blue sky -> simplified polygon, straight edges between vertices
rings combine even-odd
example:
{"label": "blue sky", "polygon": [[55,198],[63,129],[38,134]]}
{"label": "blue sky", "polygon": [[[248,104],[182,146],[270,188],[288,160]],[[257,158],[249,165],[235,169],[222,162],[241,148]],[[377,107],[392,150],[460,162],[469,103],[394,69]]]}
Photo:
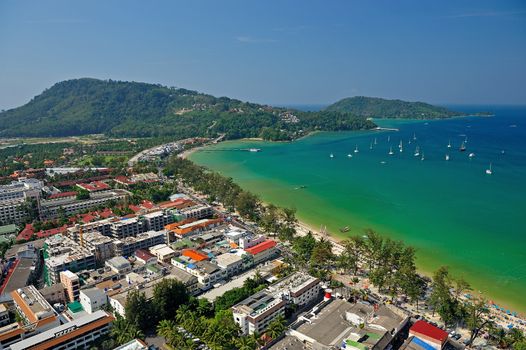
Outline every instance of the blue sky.
{"label": "blue sky", "polygon": [[0,107],[5,109],[21,105],[54,83],[65,79],[83,77],[151,82],[193,89],[217,95],[270,104],[317,104],[330,103],[347,96],[363,95],[451,104],[526,104],[526,1],[333,1],[281,0],[249,1],[120,1],[116,0],[50,1],[0,0]]}

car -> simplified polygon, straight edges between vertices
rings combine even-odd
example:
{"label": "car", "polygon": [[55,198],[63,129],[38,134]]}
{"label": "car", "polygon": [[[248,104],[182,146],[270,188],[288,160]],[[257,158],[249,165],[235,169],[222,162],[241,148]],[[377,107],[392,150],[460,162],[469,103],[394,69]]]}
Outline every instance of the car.
{"label": "car", "polygon": [[457,333],[457,335],[456,333],[453,337],[453,339],[458,340],[462,337],[462,335]]}
{"label": "car", "polygon": [[413,317],[418,320],[418,318],[419,320],[421,316],[418,314]]}

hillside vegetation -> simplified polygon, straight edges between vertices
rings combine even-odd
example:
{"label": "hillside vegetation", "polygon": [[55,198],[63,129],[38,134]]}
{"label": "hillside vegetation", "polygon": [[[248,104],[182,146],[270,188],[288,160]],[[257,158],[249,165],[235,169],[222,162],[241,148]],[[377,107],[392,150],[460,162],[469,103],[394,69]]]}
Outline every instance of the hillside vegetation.
{"label": "hillside vegetation", "polygon": [[394,118],[417,119],[432,119],[447,118],[460,114],[446,108],[432,105],[421,102],[409,102],[398,100],[392,100],[370,97],[358,96],[343,99],[327,107],[324,111],[350,113],[356,116],[368,118],[372,117],[379,118]]}
{"label": "hillside vegetation", "polygon": [[315,130],[330,131],[368,129],[375,127],[374,123],[354,114],[342,111],[305,112],[250,103],[224,97],[219,98],[185,89],[168,87],[152,84],[83,78],[60,82],[45,91],[23,106],[0,113],[0,137],[39,136],[68,136],[101,133],[111,136],[124,137],[147,137],[170,136],[176,138],[199,136],[214,136],[223,133],[230,139],[249,137],[261,137],[268,140],[290,140]]}

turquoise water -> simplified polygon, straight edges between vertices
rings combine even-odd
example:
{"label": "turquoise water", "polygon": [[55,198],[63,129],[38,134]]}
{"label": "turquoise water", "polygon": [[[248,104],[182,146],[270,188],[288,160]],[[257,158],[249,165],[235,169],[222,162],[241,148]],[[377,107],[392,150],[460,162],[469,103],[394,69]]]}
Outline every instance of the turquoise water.
{"label": "turquoise water", "polygon": [[[487,118],[477,117],[461,118],[442,121],[379,121],[380,125],[399,128],[399,132],[365,132],[321,133],[290,143],[274,143],[254,141],[226,142],[192,154],[191,159],[231,177],[241,185],[259,195],[263,200],[297,209],[299,218],[315,227],[325,225],[332,234],[342,236],[339,227],[348,226],[352,229],[348,234],[360,234],[364,228],[372,228],[385,235],[401,240],[417,248],[418,264],[422,271],[430,272],[442,265],[448,265],[456,276],[463,275],[477,290],[519,312],[526,312],[526,227],[523,219],[526,207],[526,108],[495,108],[496,117]],[[262,148],[262,152],[254,153],[233,150],[248,147]],[[413,155],[417,144],[424,155],[424,160]],[[466,153],[457,149],[467,136]],[[491,162],[493,175],[484,173]],[[399,152],[400,139],[403,143],[403,152]],[[369,148],[375,137],[378,143]],[[447,152],[451,160],[444,160]],[[447,148],[450,139],[453,148]],[[394,154],[388,155],[391,146]],[[353,153],[357,145],[359,152]],[[470,159],[469,153],[476,154]]]}

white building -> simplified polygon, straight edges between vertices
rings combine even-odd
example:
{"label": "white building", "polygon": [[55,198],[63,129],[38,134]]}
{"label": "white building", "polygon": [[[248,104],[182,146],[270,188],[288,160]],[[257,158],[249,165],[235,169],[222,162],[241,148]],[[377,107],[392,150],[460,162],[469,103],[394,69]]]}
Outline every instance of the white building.
{"label": "white building", "polygon": [[255,294],[237,304],[232,308],[234,321],[239,325],[243,334],[246,335],[252,334],[255,332],[261,333],[268,327],[269,323],[277,317],[284,314],[286,302],[279,297],[277,297],[266,291],[262,291]]}
{"label": "white building", "polygon": [[238,274],[244,270],[244,264],[242,256],[238,254],[228,252],[217,256],[215,259],[216,264],[222,269],[226,271],[228,277],[230,277]]}
{"label": "white building", "polygon": [[158,261],[163,262],[169,263],[171,259],[171,258],[175,256],[175,251],[165,244],[160,244],[155,246],[154,246],[149,249],[152,254],[156,256]]}
{"label": "white building", "polygon": [[80,290],[80,302],[84,310],[90,314],[102,309],[100,308],[107,304],[107,297],[105,293],[101,289],[97,288],[92,288],[88,289]]}

